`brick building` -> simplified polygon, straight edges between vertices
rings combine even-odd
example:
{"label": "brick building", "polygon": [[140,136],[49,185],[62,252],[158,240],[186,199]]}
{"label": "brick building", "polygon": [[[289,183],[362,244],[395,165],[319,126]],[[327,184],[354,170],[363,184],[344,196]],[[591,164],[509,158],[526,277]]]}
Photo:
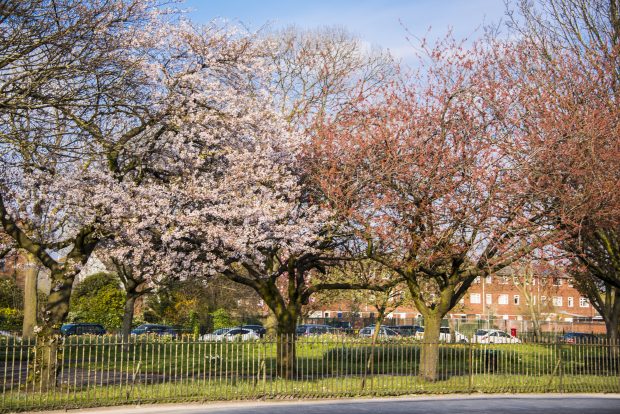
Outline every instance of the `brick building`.
{"label": "brick building", "polygon": [[[506,269],[483,279],[477,278],[459,304],[453,308],[447,317],[465,323],[480,321],[491,321],[490,325],[506,329],[517,328],[521,331],[528,331],[528,326],[535,319],[539,321],[545,331],[572,330],[592,331],[601,333],[606,331],[599,314],[584,296],[573,286],[572,279],[556,269],[542,268],[520,268],[518,269]],[[353,317],[370,320],[376,316],[376,311],[371,303],[354,305],[344,302],[329,304],[321,304],[309,314],[310,318],[319,318],[328,319],[339,318],[348,319]],[[421,320],[421,314],[412,306],[400,306],[387,315],[388,322],[394,324],[404,324],[415,323]]]}

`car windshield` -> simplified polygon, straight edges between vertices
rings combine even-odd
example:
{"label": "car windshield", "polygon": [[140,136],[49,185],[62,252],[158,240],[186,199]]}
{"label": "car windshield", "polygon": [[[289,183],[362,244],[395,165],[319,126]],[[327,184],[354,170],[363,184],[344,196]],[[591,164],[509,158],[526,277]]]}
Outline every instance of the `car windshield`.
{"label": "car windshield", "polygon": [[213,332],[213,334],[218,335],[222,335],[226,333],[232,329],[228,328],[220,328]]}
{"label": "car windshield", "polygon": [[487,334],[489,332],[486,330],[482,329],[478,329],[475,334],[477,336],[483,336]]}

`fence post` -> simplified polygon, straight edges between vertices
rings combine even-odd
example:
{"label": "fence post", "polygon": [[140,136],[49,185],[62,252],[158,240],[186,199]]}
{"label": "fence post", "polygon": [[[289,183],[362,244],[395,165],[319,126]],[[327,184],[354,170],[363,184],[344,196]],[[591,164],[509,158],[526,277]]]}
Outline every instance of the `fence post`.
{"label": "fence post", "polygon": [[558,350],[559,354],[559,370],[560,380],[559,387],[560,393],[564,393],[563,382],[563,362],[562,349],[561,344],[559,339],[556,339],[556,346]]}
{"label": "fence post", "polygon": [[473,391],[473,341],[470,341],[469,344],[468,360],[469,368],[469,393],[471,394]]}

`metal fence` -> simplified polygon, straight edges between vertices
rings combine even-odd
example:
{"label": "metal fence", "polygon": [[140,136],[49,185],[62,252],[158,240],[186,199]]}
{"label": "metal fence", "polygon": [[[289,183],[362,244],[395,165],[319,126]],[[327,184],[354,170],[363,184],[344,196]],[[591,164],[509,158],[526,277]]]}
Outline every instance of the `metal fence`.
{"label": "metal fence", "polygon": [[[565,344],[558,342],[503,344],[437,343],[439,354],[436,379],[432,380],[420,376],[421,343],[411,338],[380,340],[373,345],[369,339],[329,336],[280,339],[295,342],[294,366],[290,376],[284,375],[280,364],[282,349],[272,337],[254,341],[208,342],[189,337],[179,338],[148,336],[131,337],[127,343],[117,336],[59,338],[56,347],[16,338],[3,338],[0,343],[0,411],[5,412],[36,409],[77,408],[107,405],[162,402],[246,399],[342,397],[370,395],[397,395],[421,393],[522,392],[620,392],[620,344],[602,340],[592,343]],[[45,370],[40,364],[45,359],[55,365],[54,370]]]}

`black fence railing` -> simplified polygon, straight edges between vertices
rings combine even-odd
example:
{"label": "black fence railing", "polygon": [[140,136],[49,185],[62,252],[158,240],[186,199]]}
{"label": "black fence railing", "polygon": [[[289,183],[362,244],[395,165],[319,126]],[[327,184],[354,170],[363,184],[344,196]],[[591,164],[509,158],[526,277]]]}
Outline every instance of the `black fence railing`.
{"label": "black fence railing", "polygon": [[270,398],[306,398],[373,395],[398,395],[420,393],[515,392],[620,392],[620,345],[606,340],[581,341],[571,344],[561,342],[486,344],[468,342],[432,344],[439,352],[433,377],[421,371],[423,344],[415,338],[380,338],[374,345],[371,339],[337,335],[322,336],[269,338],[240,337],[233,340],[201,340],[197,337],[135,336],[125,342],[118,336],[86,336],[57,338],[43,342],[6,337],[0,340],[0,411],[4,412],[36,409],[75,408],[132,403]]}

